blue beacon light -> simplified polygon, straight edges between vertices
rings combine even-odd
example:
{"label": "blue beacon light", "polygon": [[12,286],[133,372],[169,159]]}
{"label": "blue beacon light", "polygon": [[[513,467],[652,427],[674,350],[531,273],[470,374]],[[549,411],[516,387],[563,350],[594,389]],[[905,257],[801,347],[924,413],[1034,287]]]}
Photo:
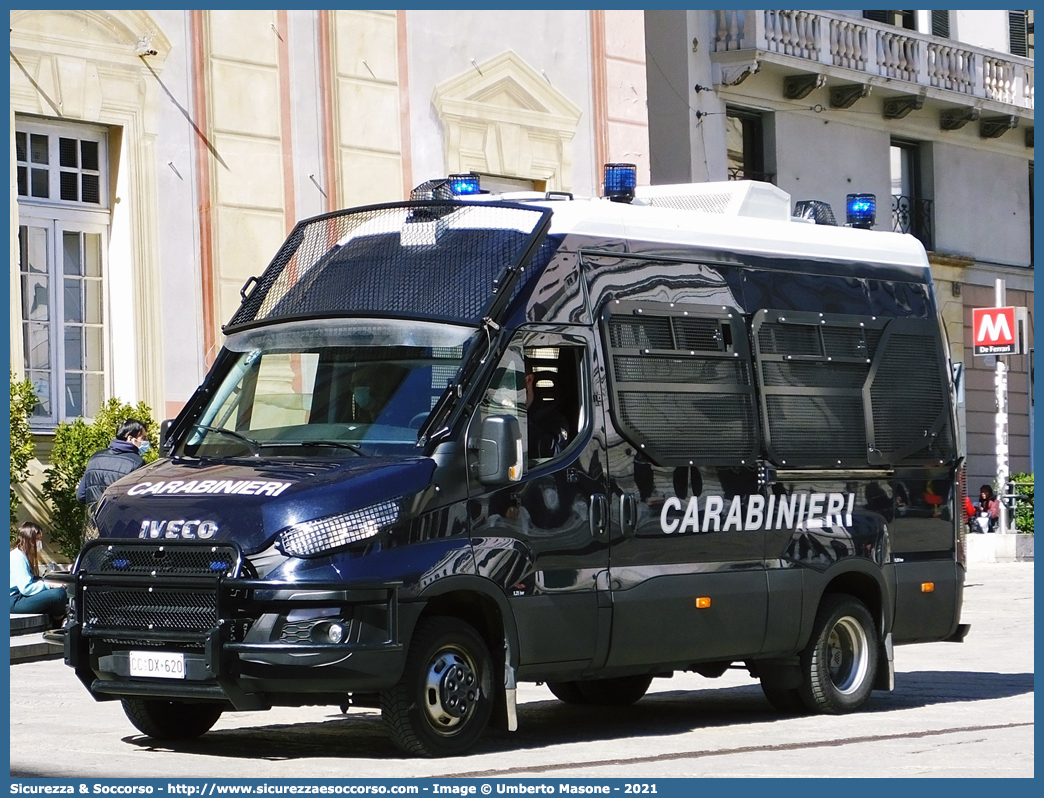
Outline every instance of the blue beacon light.
{"label": "blue beacon light", "polygon": [[876,216],[876,198],[874,194],[848,194],[846,200],[846,219],[848,224],[853,227],[863,229],[869,229],[874,225]]}
{"label": "blue beacon light", "polygon": [[449,176],[449,185],[452,192],[455,196],[470,195],[476,195],[481,193],[479,177],[476,173],[468,173],[466,174],[453,174]]}
{"label": "blue beacon light", "polygon": [[634,198],[637,176],[637,169],[634,164],[620,163],[609,163],[604,166],[604,187],[603,195],[612,201],[621,202],[629,202]]}

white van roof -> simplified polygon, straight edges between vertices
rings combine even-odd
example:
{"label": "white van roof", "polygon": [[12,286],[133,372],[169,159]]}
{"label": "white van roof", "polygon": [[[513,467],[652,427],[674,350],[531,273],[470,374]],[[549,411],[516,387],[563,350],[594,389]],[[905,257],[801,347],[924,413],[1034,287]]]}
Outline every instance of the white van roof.
{"label": "white van roof", "polygon": [[545,199],[545,195],[533,192],[481,195],[482,199],[521,202],[549,207],[553,212],[551,233],[640,241],[658,244],[774,256],[849,261],[927,269],[929,265],[923,245],[911,235],[817,224],[791,217],[791,196],[771,184],[748,181],[723,182],[645,187],[638,188],[633,203],[615,202],[600,198],[567,200]]}

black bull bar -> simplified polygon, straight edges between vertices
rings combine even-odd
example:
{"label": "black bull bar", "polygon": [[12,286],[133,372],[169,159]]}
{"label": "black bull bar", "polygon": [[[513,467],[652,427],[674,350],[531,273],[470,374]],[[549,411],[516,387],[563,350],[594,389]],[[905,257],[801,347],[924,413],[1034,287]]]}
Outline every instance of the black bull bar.
{"label": "black bull bar", "polygon": [[[224,541],[212,546],[195,542],[130,540],[92,540],[81,553],[73,572],[62,579],[75,600],[75,616],[66,627],[64,660],[98,701],[127,696],[148,696],[194,700],[225,700],[237,709],[267,708],[263,698],[244,689],[238,678],[240,656],[291,654],[353,655],[372,655],[373,669],[386,668],[390,659],[401,659],[403,652],[399,631],[399,581],[324,581],[290,582],[235,576],[244,566],[239,546]],[[385,639],[365,643],[247,642],[243,639],[252,623],[266,613],[286,614],[292,610],[333,605],[349,608],[355,605],[383,606]],[[200,648],[208,679],[202,681],[138,678],[98,678],[90,662],[93,641],[119,641],[123,647],[140,643],[154,650],[157,644],[180,644]],[[165,573],[158,569],[125,573],[91,570],[92,552],[106,546],[106,556],[113,549],[130,554],[129,561],[144,551],[161,549],[179,554],[221,549],[231,556],[221,573]],[[105,618],[89,617],[87,610],[94,596],[105,593],[114,607],[122,596],[121,590],[157,599],[158,617],[139,618],[131,624],[107,624]],[[176,595],[201,598],[191,622],[180,619],[181,629],[163,626],[162,597]]]}

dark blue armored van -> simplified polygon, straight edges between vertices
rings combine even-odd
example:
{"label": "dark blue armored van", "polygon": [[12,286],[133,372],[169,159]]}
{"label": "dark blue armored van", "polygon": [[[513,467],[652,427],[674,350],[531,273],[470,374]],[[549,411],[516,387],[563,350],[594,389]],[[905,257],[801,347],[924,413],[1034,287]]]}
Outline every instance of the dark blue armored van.
{"label": "dark blue armored van", "polygon": [[613,197],[578,201],[567,195],[491,196],[455,179],[424,184],[409,202],[329,213],[298,225],[260,278],[249,281],[211,373],[164,434],[163,457],[110,487],[96,511],[91,538],[76,562],[65,658],[96,700],[120,699],[137,729],[158,739],[202,736],[225,711],[292,705],[379,706],[395,744],[416,755],[458,754],[472,747],[490,721],[514,730],[516,682],[543,681],[566,703],[625,705],[641,699],[653,677],[687,669],[711,678],[742,662],[780,711],[841,713],[860,708],[872,690],[892,689],[894,644],[963,639],[962,482],[950,365],[924,250],[913,237],[815,223],[793,216],[789,198],[773,186],[743,183],[609,190]]}

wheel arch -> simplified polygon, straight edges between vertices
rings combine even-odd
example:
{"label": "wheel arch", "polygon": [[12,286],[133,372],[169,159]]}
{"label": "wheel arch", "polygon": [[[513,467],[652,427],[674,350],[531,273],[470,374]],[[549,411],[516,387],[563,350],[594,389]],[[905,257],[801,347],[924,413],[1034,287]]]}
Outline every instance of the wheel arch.
{"label": "wheel arch", "polygon": [[417,622],[426,617],[437,616],[455,617],[473,626],[486,643],[495,662],[517,668],[519,647],[516,624],[507,599],[503,592],[489,581],[475,576],[461,575],[441,579],[423,593],[424,608],[418,617]]}
{"label": "wheel arch", "polygon": [[801,650],[809,642],[817,611],[825,597],[831,594],[848,594],[860,600],[866,607],[875,621],[880,641],[891,630],[892,612],[892,594],[881,568],[868,561],[839,562],[822,574],[817,574],[812,589],[806,590],[799,641]]}

